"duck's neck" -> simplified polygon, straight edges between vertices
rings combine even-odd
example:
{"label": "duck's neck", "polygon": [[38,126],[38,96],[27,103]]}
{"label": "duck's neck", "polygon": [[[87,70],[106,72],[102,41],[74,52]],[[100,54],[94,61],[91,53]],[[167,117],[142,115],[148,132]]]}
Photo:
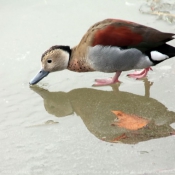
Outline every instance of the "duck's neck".
{"label": "duck's neck", "polygon": [[94,71],[90,66],[88,63],[88,60],[87,62],[86,57],[84,53],[79,51],[80,50],[76,47],[75,47],[71,49],[70,57],[67,69],[72,71],[79,72],[85,72]]}

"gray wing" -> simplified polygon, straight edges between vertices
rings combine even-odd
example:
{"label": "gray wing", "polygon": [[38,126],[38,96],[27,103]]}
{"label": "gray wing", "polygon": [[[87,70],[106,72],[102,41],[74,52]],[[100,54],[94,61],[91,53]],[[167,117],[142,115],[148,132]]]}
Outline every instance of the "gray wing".
{"label": "gray wing", "polygon": [[126,49],[125,50],[118,47],[114,47],[97,45],[98,46],[90,47],[88,49],[88,57],[87,59],[92,68],[97,71],[108,72],[125,71],[135,69],[141,69],[146,68],[153,65],[153,64],[149,58],[149,57],[144,54],[139,50],[134,48]]}

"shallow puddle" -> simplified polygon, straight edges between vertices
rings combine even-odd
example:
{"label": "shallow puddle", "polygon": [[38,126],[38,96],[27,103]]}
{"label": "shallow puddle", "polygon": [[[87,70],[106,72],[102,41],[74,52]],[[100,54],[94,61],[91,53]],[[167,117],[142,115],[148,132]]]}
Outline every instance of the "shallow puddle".
{"label": "shallow puddle", "polygon": [[[154,67],[152,72],[144,80],[136,80],[126,77],[127,72],[123,72],[120,79],[123,83],[110,86],[98,87],[91,87],[95,78],[109,77],[114,74],[96,73],[75,73],[67,70],[51,74],[36,85],[29,87],[29,80],[36,74],[40,67],[40,58],[43,52],[53,45],[60,44],[73,46],[77,44],[88,28],[96,22],[106,18],[118,18],[137,22],[168,32],[174,32],[175,28],[173,18],[162,16],[158,19],[158,14],[139,13],[140,6],[145,7],[145,1],[129,0],[117,1],[105,1],[101,0],[93,1],[63,1],[51,0],[25,1],[19,0],[18,2],[10,1],[1,1],[0,14],[0,45],[1,60],[0,69],[1,84],[0,89],[1,104],[0,119],[0,155],[0,175],[12,174],[16,175],[61,174],[95,174],[119,174],[124,175],[132,174],[136,175],[175,174],[175,130],[175,59],[168,60]],[[140,123],[131,128],[129,124],[135,122],[136,118]],[[174,14],[174,9],[170,9],[170,13]],[[175,46],[175,41],[170,43]],[[164,8],[168,8],[166,3]],[[146,5],[146,10],[150,6]]]}

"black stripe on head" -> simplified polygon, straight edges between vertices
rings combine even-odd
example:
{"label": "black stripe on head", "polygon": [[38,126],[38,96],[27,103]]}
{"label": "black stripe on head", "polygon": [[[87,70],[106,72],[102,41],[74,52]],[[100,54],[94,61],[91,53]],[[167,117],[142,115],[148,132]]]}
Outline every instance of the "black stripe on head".
{"label": "black stripe on head", "polygon": [[69,46],[68,46],[57,45],[53,46],[46,51],[42,54],[41,60],[42,62],[43,57],[49,53],[50,52],[57,49],[61,49],[69,53],[70,56],[71,54],[71,50]]}

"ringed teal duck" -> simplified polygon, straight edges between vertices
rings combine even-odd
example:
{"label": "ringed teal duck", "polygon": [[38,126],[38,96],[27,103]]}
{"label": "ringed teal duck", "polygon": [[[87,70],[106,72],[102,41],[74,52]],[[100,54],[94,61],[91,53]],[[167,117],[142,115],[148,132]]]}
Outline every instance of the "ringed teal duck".
{"label": "ringed teal duck", "polygon": [[83,37],[78,45],[72,48],[68,46],[56,45],[45,51],[41,58],[42,69],[39,72],[29,83],[32,85],[37,83],[51,72],[60,71],[66,69],[73,71],[79,72],[83,72],[98,71],[110,73],[115,72],[115,76],[113,78],[103,79],[96,79],[94,85],[99,86],[103,85],[107,85],[119,82],[118,79],[122,71],[126,71],[134,69],[144,69],[140,72],[135,72],[131,74],[128,74],[128,76],[138,79],[142,78],[146,76],[151,67],[165,60],[175,56],[175,48],[165,43],[174,39],[173,37],[175,34],[171,33],[165,33],[149,27],[139,24],[133,22],[116,19],[106,19],[99,22],[90,27],[86,34]]}

